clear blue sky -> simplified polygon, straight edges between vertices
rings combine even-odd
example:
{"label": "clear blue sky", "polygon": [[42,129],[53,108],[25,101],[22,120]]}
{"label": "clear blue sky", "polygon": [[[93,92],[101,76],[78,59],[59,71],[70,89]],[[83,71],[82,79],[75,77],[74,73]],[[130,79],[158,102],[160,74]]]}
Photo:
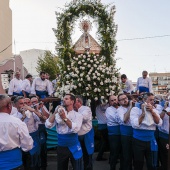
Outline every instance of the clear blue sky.
{"label": "clear blue sky", "polygon": [[[166,35],[170,35],[170,1],[168,0],[101,0],[105,5],[110,3],[115,4],[116,8],[115,21],[118,26],[118,31],[116,36],[118,49],[116,56],[117,60],[117,67],[121,68],[120,72],[127,74],[128,78],[134,81],[140,76],[143,70],[148,70],[148,72],[170,72],[169,62],[170,60],[170,36],[163,37],[138,40],[128,40],[124,41],[121,39],[130,39]],[[16,42],[16,48],[12,51],[18,53],[20,51],[34,48],[39,49],[51,50],[54,51],[55,44],[54,43],[56,40],[52,28],[57,27],[56,22],[55,11],[57,11],[61,8],[63,8],[65,3],[71,1],[61,0],[11,0],[11,8],[13,12],[13,38]]]}

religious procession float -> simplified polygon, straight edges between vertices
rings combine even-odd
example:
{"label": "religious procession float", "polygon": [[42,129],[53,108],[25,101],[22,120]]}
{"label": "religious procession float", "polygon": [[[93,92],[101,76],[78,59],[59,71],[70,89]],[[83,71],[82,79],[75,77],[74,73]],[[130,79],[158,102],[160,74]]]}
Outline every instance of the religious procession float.
{"label": "religious procession float", "polygon": [[[55,96],[62,99],[63,95],[67,93],[72,93],[75,95],[82,95],[85,100],[87,105],[99,100],[103,102],[107,102],[109,96],[113,94],[117,95],[120,89],[119,77],[120,77],[118,68],[116,68],[116,62],[115,55],[117,47],[115,38],[117,30],[117,26],[114,22],[115,6],[108,5],[104,5],[98,0],[73,0],[71,3],[67,4],[63,10],[59,12],[56,12],[57,24],[57,29],[54,29],[55,35],[57,39],[56,50],[58,53],[59,58],[60,78],[56,92]],[[77,21],[80,21],[79,27],[81,28],[82,34],[75,44],[72,43],[72,35],[75,34],[75,27]],[[91,36],[90,32],[94,24],[97,28],[96,35],[96,39]]]}

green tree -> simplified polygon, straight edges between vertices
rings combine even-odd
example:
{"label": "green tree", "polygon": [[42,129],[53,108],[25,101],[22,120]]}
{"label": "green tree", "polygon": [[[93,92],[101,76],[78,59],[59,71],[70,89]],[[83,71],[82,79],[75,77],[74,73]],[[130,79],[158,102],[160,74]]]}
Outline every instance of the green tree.
{"label": "green tree", "polygon": [[51,53],[50,51],[46,51],[44,55],[44,56],[39,57],[37,62],[37,66],[36,68],[37,72],[43,71],[47,72],[50,76],[50,80],[52,80],[56,78],[56,74],[59,73],[59,62],[58,57]]}

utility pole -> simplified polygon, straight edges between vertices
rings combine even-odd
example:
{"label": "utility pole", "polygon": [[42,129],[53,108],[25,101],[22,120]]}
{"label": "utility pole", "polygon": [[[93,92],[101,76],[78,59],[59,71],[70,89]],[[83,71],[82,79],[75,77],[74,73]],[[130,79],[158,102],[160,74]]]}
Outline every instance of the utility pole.
{"label": "utility pole", "polygon": [[[169,137],[169,143],[168,156],[168,163],[167,161],[168,166],[168,170],[170,170],[170,134]],[[170,131],[170,116],[169,118],[169,133]]]}
{"label": "utility pole", "polygon": [[15,62],[16,50],[15,39],[14,40],[14,74],[16,70],[15,69],[16,65],[15,67]]}

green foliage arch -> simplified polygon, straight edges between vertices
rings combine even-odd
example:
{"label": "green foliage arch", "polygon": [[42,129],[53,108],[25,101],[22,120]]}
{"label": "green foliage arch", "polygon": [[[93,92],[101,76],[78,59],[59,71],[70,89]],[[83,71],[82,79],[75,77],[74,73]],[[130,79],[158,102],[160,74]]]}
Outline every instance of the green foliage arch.
{"label": "green foliage arch", "polygon": [[66,9],[65,9],[60,13],[56,12],[57,21],[57,25],[58,25],[57,29],[53,29],[58,42],[57,47],[59,47],[55,50],[58,50],[59,54],[61,60],[60,63],[63,68],[63,70],[67,70],[67,69],[66,65],[70,64],[70,59],[74,54],[74,52],[72,48],[72,42],[71,37],[75,22],[78,18],[88,15],[94,19],[98,22],[98,29],[97,33],[99,41],[101,46],[102,51],[101,49],[100,55],[105,57],[105,62],[107,66],[111,65],[115,63],[114,56],[116,49],[116,42],[115,38],[117,30],[117,24],[116,26],[113,20],[113,19],[115,11],[115,7],[113,6],[110,11],[110,14],[108,11],[108,6],[104,5],[98,0],[73,0],[76,2],[72,2],[67,5]]}

